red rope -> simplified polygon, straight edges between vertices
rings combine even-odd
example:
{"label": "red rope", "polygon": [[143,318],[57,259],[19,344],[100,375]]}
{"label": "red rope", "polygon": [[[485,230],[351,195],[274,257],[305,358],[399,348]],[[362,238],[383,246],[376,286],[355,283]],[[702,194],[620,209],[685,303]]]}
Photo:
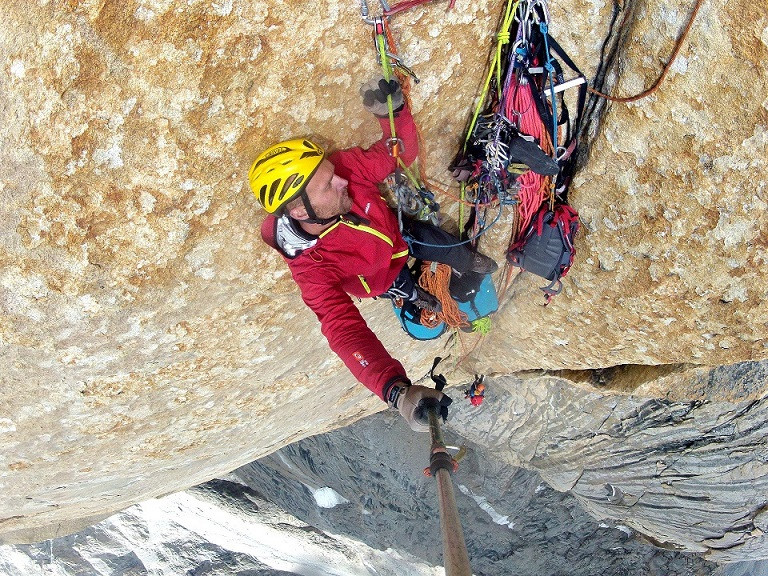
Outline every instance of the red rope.
{"label": "red rope", "polygon": [[[422,4],[432,1],[433,0],[404,0],[393,6],[390,6],[390,10],[384,11],[384,15],[389,16]],[[455,0],[450,0],[448,9],[452,9],[454,6]]]}
{"label": "red rope", "polygon": [[608,95],[590,87],[588,89],[589,92],[613,102],[626,103],[633,102],[646,97],[654,93],[660,86],[666,77],[680,50],[691,28],[703,1],[701,0],[696,0],[694,7],[684,30],[676,42],[672,55],[666,65],[665,65],[661,74],[651,87],[635,95],[626,97],[619,97]]}
{"label": "red rope", "polygon": [[[504,113],[507,118],[513,121],[517,120],[520,132],[533,137],[539,141],[542,149],[548,154],[552,154],[552,144],[548,132],[545,128],[536,108],[533,98],[530,84],[518,84],[515,77],[510,88],[510,96],[506,102]],[[530,170],[517,178],[520,189],[518,193],[518,219],[516,231],[526,230],[534,215],[543,203],[548,199],[551,186],[551,178],[540,175]]]}

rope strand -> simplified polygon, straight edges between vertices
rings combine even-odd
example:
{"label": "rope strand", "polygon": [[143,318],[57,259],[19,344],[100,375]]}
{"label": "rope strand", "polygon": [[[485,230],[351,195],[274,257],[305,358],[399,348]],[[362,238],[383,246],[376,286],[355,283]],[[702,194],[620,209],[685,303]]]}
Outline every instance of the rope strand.
{"label": "rope strand", "polygon": [[450,294],[449,287],[451,272],[451,267],[441,263],[436,263],[436,271],[432,271],[432,263],[425,261],[422,265],[422,272],[418,282],[420,287],[436,297],[441,303],[442,311],[436,314],[422,309],[421,316],[421,323],[428,327],[434,327],[443,322],[450,328],[454,329],[469,326],[466,314],[459,309],[457,304]]}
{"label": "rope strand", "polygon": [[[537,113],[528,113],[535,110],[531,83],[519,84],[515,76],[511,90],[511,97],[507,99],[505,113],[508,118],[518,118],[520,131],[539,140],[542,150],[549,155],[553,155],[553,146],[549,132],[543,124]],[[514,239],[518,232],[527,228],[536,212],[543,203],[549,199],[552,181],[551,177],[545,177],[530,170],[518,177],[518,183],[520,187],[518,194],[518,215],[513,235]]]}
{"label": "rope strand", "polygon": [[661,74],[651,87],[635,95],[627,97],[617,97],[606,94],[590,87],[587,89],[590,93],[608,100],[612,102],[625,103],[630,103],[641,99],[651,95],[658,89],[666,77],[692,27],[693,23],[702,4],[702,0],[695,0],[695,4],[693,10],[686,26],[683,32],[678,39],[670,59],[665,66]]}

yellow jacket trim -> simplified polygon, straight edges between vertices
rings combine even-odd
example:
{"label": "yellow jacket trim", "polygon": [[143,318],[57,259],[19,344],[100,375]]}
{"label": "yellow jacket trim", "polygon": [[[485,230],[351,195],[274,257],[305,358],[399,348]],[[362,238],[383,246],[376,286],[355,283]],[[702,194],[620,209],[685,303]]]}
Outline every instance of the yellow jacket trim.
{"label": "yellow jacket trim", "polygon": [[[394,246],[393,240],[383,233],[371,227],[365,225],[352,223],[346,220],[340,220],[319,235],[320,239],[338,226],[342,224],[353,228],[373,235],[383,240],[390,246]],[[393,260],[404,256],[408,254],[408,250],[404,250],[390,256]]]}

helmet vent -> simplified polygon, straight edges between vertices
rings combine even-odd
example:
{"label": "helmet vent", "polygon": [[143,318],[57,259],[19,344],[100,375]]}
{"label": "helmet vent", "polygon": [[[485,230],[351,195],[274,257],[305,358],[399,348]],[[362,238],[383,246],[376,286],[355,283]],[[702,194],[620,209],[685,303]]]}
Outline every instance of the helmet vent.
{"label": "helmet vent", "polygon": [[280,200],[284,200],[288,196],[290,188],[292,187],[292,184],[296,177],[296,173],[286,179],[280,193]]}
{"label": "helmet vent", "polygon": [[322,153],[316,150],[309,150],[302,153],[300,159],[304,159],[313,157],[322,156]]}
{"label": "helmet vent", "polygon": [[267,201],[267,205],[272,205],[274,201],[274,198],[280,183],[280,182],[279,178],[278,180],[274,180],[271,185],[269,191],[269,195]]}

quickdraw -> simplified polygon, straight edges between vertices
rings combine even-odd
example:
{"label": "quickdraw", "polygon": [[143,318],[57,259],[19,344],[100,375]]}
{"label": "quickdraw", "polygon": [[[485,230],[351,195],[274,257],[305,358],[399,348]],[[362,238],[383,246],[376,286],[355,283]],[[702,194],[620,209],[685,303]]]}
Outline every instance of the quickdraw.
{"label": "quickdraw", "polygon": [[[387,180],[387,184],[397,203],[400,228],[402,232],[404,215],[438,224],[438,215],[439,206],[432,192],[422,183],[424,179],[420,179],[405,165],[400,157],[403,144],[396,134],[393,109],[391,96],[387,95],[387,104],[391,136],[386,143],[390,154],[396,161],[396,169],[392,177]],[[364,22],[373,27],[373,39],[377,63],[381,68],[382,75],[387,81],[396,76],[401,85],[408,106],[407,94],[410,80],[418,83],[419,79],[413,70],[405,64],[402,58],[398,56],[394,47],[388,21],[390,15],[422,3],[429,0],[409,0],[392,7],[384,0],[380,0],[382,16],[371,16],[367,0],[361,0],[361,16]]]}

